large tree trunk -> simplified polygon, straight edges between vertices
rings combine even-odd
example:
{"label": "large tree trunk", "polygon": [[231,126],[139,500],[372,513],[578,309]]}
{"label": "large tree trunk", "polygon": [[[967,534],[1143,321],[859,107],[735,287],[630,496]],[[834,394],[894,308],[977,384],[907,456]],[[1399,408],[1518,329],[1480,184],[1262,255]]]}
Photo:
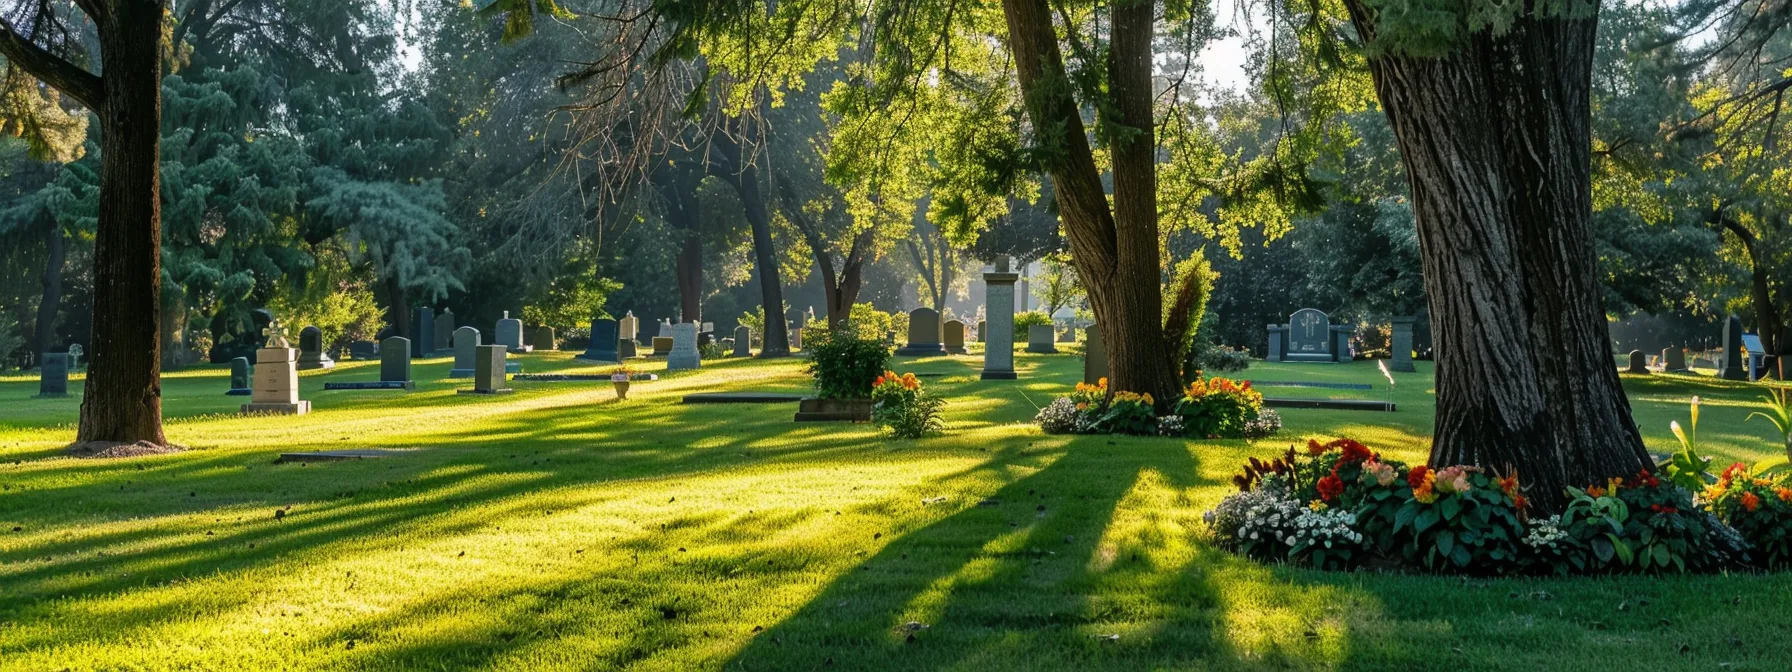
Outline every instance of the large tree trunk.
{"label": "large tree trunk", "polygon": [[61,227],[46,213],[45,217],[51,219],[46,228],[47,259],[42,281],[43,293],[37,312],[34,348],[35,361],[41,365],[44,355],[55,345],[56,337],[55,327],[63,293],[62,284],[66,252],[66,236]]}
{"label": "large tree trunk", "polygon": [[[1368,61],[1379,97],[1396,135],[1411,189],[1437,351],[1437,415],[1431,465],[1471,464],[1498,470],[1517,469],[1542,511],[1559,507],[1565,486],[1580,486],[1651,468],[1616,371],[1598,280],[1590,207],[1590,76],[1597,19],[1524,19],[1498,39],[1481,31],[1448,56],[1432,59],[1385,53]],[[1363,0],[1347,0],[1358,32],[1374,41],[1375,20]]]}
{"label": "large tree trunk", "polygon": [[109,4],[113,14],[100,27],[103,99],[97,111],[101,124],[101,188],[94,258],[94,321],[90,363],[76,442],[101,441],[166,443],[161,423],[160,356],[160,286],[159,150],[163,3],[133,0]]}
{"label": "large tree trunk", "polygon": [[[411,314],[408,302],[408,293],[395,272],[384,279],[385,291],[388,304],[388,321],[392,329],[392,335],[408,338],[412,338],[411,327]],[[287,325],[293,329],[300,329],[303,325]]]}
{"label": "large tree trunk", "polygon": [[1748,260],[1751,277],[1750,298],[1755,311],[1756,332],[1769,352],[1777,355],[1784,354],[1788,344],[1778,342],[1784,326],[1772,294],[1765,261],[1762,257],[1759,240],[1753,233],[1732,218],[1719,213],[1724,228],[1732,233],[1742,243]]}
{"label": "large tree trunk", "polygon": [[1111,389],[1151,393],[1164,405],[1174,400],[1179,388],[1172,349],[1163,324],[1155,197],[1155,155],[1153,138],[1150,45],[1153,35],[1154,2],[1144,1],[1114,6],[1108,67],[1110,90],[1119,116],[1112,121],[1131,128],[1132,136],[1114,147],[1115,208],[1111,211],[1065,68],[1046,0],[1003,0],[1005,16],[1026,107],[1041,144],[1074,262],[1083,279],[1108,352]]}
{"label": "large tree trunk", "polygon": [[677,281],[680,297],[681,321],[693,323],[701,323],[701,312],[703,260],[703,250],[700,234],[694,226],[684,231],[684,239],[675,261]]}
{"label": "large tree trunk", "polygon": [[747,162],[742,144],[751,145],[756,137],[758,122],[745,118],[735,120],[736,131],[743,137],[738,141],[722,133],[716,134],[715,146],[730,169],[720,171],[720,176],[734,186],[743,204],[746,218],[751,226],[755,256],[755,268],[761,287],[765,320],[760,357],[781,357],[790,355],[788,330],[783,305],[778,259],[771,237],[768,205],[761,191],[757,171],[757,158]]}

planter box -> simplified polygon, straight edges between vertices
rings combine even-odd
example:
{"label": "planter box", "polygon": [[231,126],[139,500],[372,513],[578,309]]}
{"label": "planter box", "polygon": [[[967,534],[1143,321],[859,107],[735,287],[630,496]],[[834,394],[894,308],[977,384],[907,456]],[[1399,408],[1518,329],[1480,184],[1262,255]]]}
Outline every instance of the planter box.
{"label": "planter box", "polygon": [[794,418],[796,422],[825,422],[830,421],[869,422],[871,414],[872,402],[868,399],[827,399],[805,398],[800,401],[799,409]]}

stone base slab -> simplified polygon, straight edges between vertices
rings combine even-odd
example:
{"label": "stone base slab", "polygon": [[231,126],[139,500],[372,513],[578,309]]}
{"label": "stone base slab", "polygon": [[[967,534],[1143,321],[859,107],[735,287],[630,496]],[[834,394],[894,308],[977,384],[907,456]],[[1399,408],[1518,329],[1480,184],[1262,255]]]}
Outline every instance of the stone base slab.
{"label": "stone base slab", "polygon": [[308,413],[311,409],[311,402],[307,400],[301,400],[296,403],[289,404],[285,403],[258,403],[242,404],[240,413],[247,414],[269,414],[302,415]]}

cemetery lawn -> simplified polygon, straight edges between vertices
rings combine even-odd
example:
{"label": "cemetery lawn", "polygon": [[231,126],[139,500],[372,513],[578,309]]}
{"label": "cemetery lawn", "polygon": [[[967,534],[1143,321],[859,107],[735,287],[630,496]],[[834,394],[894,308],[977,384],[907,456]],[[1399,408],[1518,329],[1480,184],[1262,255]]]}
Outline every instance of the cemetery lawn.
{"label": "cemetery lawn", "polygon": [[[943,373],[925,383],[948,398],[949,434],[917,441],[885,442],[871,425],[793,424],[794,405],[680,405],[682,394],[717,391],[804,391],[803,361],[723,361],[632,388],[630,401],[617,403],[608,383],[515,381],[508,397],[456,396],[443,357],[418,362],[416,392],[322,392],[323,381],[377,379],[377,361],[301,375],[302,394],[317,410],[303,417],[235,417],[224,366],[173,372],[163,378],[169,437],[192,452],[108,461],[65,458],[58,449],[72,439],[81,383],[77,376],[67,400],[35,400],[35,377],[0,377],[0,669],[813,669],[1130,670],[1151,669],[1792,669],[1792,575],[1488,579],[1310,571],[1253,564],[1210,546],[1200,514],[1226,494],[1237,463],[1309,437],[1352,436],[1406,460],[1422,460],[1433,416],[1427,369],[1398,377],[1399,413],[1287,410],[1285,435],[1261,444],[1043,435],[1029,421],[1035,409],[1076,382],[1078,357],[1017,354],[1021,381],[976,381],[977,356],[898,361],[899,370]],[[1743,421],[1760,390],[1741,384],[1660,375],[1624,378],[1651,450],[1670,449],[1669,420],[1685,420],[1688,397],[1705,397],[1702,442],[1723,463],[1773,456],[1767,423]],[[1374,391],[1265,387],[1270,396],[1388,397],[1387,385],[1373,365],[1257,364],[1245,378],[1370,383]],[[280,452],[349,448],[402,450],[385,460],[276,465]],[[523,357],[527,370],[600,370],[548,352]]]}

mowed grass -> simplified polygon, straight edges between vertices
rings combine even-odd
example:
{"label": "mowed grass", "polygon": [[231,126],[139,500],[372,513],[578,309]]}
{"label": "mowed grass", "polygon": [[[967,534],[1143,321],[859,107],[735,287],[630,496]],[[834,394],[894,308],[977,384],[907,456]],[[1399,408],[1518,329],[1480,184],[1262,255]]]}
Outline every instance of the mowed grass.
{"label": "mowed grass", "polygon": [[[974,670],[1163,669],[1595,669],[1784,670],[1792,667],[1791,575],[1494,579],[1308,571],[1246,562],[1210,546],[1200,514],[1231,490],[1227,479],[1241,460],[1308,439],[1351,435],[1407,460],[1422,460],[1434,415],[1429,371],[1395,375],[1399,413],[1287,410],[1285,436],[1259,443],[1043,435],[1029,421],[1038,405],[1071,388],[1081,371],[1077,356],[1019,354],[1020,381],[978,382],[976,356],[898,361],[898,369],[943,373],[926,384],[949,399],[947,435],[916,441],[886,441],[869,425],[792,423],[793,405],[680,405],[681,395],[701,391],[804,390],[803,361],[724,361],[636,386],[620,404],[606,383],[514,382],[514,396],[456,396],[445,358],[418,362],[416,392],[322,392],[323,381],[376,379],[377,363],[344,362],[333,372],[306,372],[301,388],[317,409],[305,417],[238,417],[221,366],[170,373],[164,380],[169,438],[192,452],[115,461],[65,458],[79,399],[35,400],[36,378],[0,378],[0,669],[970,669]],[[1760,388],[1703,378],[1625,377],[1650,449],[1669,450],[1668,427],[1695,393],[1706,399],[1701,438],[1720,461],[1761,459],[1775,454],[1767,423],[1743,421]],[[1374,383],[1371,392],[1266,387],[1271,396],[1388,397],[1387,383],[1373,365],[1257,364],[1244,378]],[[321,464],[273,464],[279,452],[376,447],[407,451],[389,459]],[[601,370],[549,352],[522,357],[528,370]]]}

